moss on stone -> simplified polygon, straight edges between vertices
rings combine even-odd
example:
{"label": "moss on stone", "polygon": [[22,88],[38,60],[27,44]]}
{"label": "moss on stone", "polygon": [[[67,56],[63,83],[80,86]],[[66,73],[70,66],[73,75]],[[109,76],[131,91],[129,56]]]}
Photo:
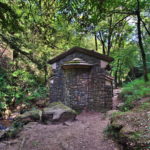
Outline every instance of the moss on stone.
{"label": "moss on stone", "polygon": [[82,63],[78,60],[79,61],[76,60],[72,61],[64,62],[67,64],[71,64],[74,63],[72,64],[77,63]]}
{"label": "moss on stone", "polygon": [[28,111],[22,114],[15,119],[18,120],[22,120],[27,118],[31,118],[33,120],[40,120],[40,118],[42,111],[38,109],[34,109],[29,111]]}
{"label": "moss on stone", "polygon": [[144,103],[142,103],[130,111],[121,113],[122,112],[117,113],[111,117],[111,122],[109,126],[106,130],[107,135],[111,136],[118,141],[124,145],[125,145],[131,150],[141,149],[146,148],[150,146],[150,102],[148,101]]}
{"label": "moss on stone", "polygon": [[60,102],[52,102],[54,103],[50,103],[48,106],[48,108],[57,109],[62,109],[72,112],[76,114],[76,111],[75,111],[69,107]]}

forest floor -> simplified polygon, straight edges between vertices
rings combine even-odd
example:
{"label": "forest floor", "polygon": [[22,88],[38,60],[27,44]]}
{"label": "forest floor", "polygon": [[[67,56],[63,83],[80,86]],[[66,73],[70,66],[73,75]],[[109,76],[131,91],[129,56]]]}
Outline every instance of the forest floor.
{"label": "forest floor", "polygon": [[[32,122],[26,125],[23,129],[19,134],[17,138],[1,142],[0,145],[0,150],[120,150],[120,149],[116,143],[106,137],[105,136],[103,132],[109,122],[108,118],[105,117],[105,114],[96,112],[82,112],[81,114],[77,116],[77,120],[73,122],[67,122],[63,124],[51,125],[44,125],[36,122]],[[117,100],[115,97],[115,102],[117,102]]]}

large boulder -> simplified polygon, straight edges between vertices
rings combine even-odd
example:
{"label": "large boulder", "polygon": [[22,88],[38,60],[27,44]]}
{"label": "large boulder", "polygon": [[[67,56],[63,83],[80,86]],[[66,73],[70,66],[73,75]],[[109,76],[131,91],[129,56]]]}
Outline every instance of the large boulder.
{"label": "large boulder", "polygon": [[69,107],[65,105],[60,102],[55,102],[53,103],[52,103],[47,107],[43,109],[42,120],[45,122],[51,122],[55,123],[69,121],[67,120],[74,121],[75,119],[77,114],[74,110]]}
{"label": "large boulder", "polygon": [[77,115],[75,111],[67,106],[66,106],[60,102],[54,102],[56,103],[52,103],[47,107],[42,110],[44,111],[37,109],[33,109],[17,116],[14,120],[11,127],[7,129],[4,128],[4,130],[0,125],[0,141],[7,138],[12,138],[17,136],[20,131],[21,131],[23,127],[26,128],[30,127],[31,124],[35,124],[35,125],[39,122],[47,123],[51,122],[52,123],[62,123],[68,121],[74,121]]}
{"label": "large boulder", "polygon": [[24,124],[31,122],[37,121],[41,121],[42,119],[42,111],[38,109],[35,109],[28,111],[20,115],[16,118],[15,117],[15,122],[22,122]]}
{"label": "large boulder", "polygon": [[70,120],[75,120],[76,114],[76,112],[72,109],[69,107],[65,105],[60,102],[56,102],[49,104],[47,107],[42,110],[36,109],[31,110],[24,113],[15,118],[15,123],[20,126],[20,124],[23,125],[21,124],[26,124],[30,122],[41,122],[43,121],[44,123],[53,122],[54,123],[59,122],[57,123],[62,122],[64,122]]}

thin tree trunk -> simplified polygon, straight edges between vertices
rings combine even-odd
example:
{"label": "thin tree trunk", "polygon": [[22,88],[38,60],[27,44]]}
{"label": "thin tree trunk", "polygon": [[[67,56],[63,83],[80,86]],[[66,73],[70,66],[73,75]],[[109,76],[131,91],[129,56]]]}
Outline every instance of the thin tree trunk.
{"label": "thin tree trunk", "polygon": [[113,30],[112,27],[112,15],[109,21],[109,32],[108,37],[107,50],[107,54],[109,57],[111,47],[112,45],[111,41],[112,31]]}
{"label": "thin tree trunk", "polygon": [[110,32],[108,39],[108,44],[107,55],[109,56],[110,55],[111,43],[111,34]]}
{"label": "thin tree trunk", "polygon": [[123,63],[121,63],[120,62],[119,67],[118,74],[119,72],[118,81],[118,85],[121,86],[122,86],[122,78],[121,80],[122,72],[122,67]]}
{"label": "thin tree trunk", "polygon": [[114,80],[116,89],[118,85],[117,78],[118,80],[118,72],[120,59],[118,59],[117,63],[117,67],[115,71],[115,75],[113,76],[115,76]]}
{"label": "thin tree trunk", "polygon": [[102,45],[102,48],[103,54],[106,54],[105,47],[105,43],[103,39],[101,31],[99,31],[99,39]]}
{"label": "thin tree trunk", "polygon": [[140,8],[140,5],[139,0],[137,0],[137,9],[136,13],[137,17],[137,25],[138,37],[138,41],[141,53],[143,64],[143,70],[144,76],[144,80],[146,81],[150,80],[148,78],[148,74],[146,61],[146,57],[143,45],[142,39],[141,24]]}
{"label": "thin tree trunk", "polygon": [[97,39],[96,32],[95,34],[95,46],[96,52],[98,50]]}
{"label": "thin tree trunk", "polygon": [[46,86],[47,80],[47,76],[48,72],[47,69],[47,65],[45,63],[44,70],[44,74],[45,84]]}

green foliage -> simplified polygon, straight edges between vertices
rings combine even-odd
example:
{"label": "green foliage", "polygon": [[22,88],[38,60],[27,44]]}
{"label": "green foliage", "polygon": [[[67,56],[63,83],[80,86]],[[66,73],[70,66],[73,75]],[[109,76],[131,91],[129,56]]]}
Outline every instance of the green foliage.
{"label": "green foliage", "polygon": [[111,117],[111,118],[121,115],[122,115],[126,112],[119,111],[118,112],[114,112]]}
{"label": "green foliage", "polygon": [[[137,46],[133,45],[126,44],[125,46],[124,44],[124,48],[119,48],[114,50],[113,49],[112,56],[114,59],[114,61],[112,63],[113,68],[112,69],[112,74],[113,76],[117,76],[119,78],[118,81],[119,79],[124,81],[126,79],[127,75],[131,68],[132,68],[138,64],[140,60],[139,59],[139,53],[137,51]],[[117,72],[117,75],[116,74]]]}
{"label": "green foliage", "polygon": [[21,128],[10,128],[6,133],[4,138],[8,139],[9,138],[15,138],[21,130]]}
{"label": "green foliage", "polygon": [[47,97],[47,89],[43,83],[38,79],[38,77],[31,73],[21,69],[19,69],[15,71],[8,71],[4,70],[0,72],[0,83],[1,81],[0,88],[0,107],[1,111],[3,111],[12,106],[14,106],[18,105],[22,103],[29,104],[34,100],[36,100]]}
{"label": "green foliage", "polygon": [[[15,1],[5,0],[1,0],[0,5],[0,9],[1,13],[0,18],[0,46],[5,43],[6,47],[14,50],[15,57],[14,58],[12,68],[7,70],[0,70],[0,108],[5,109],[13,104],[28,103],[33,100],[42,98],[47,95],[45,84],[51,72],[47,65],[48,60],[57,55],[74,46],[79,46],[94,50],[96,46],[95,36],[97,40],[98,51],[107,54],[109,54],[116,59],[112,64],[112,75],[116,77],[116,82],[124,82],[129,71],[134,67],[138,67],[142,69],[141,57],[138,51],[137,40],[136,35],[135,37],[136,26],[135,22],[137,18],[134,13],[137,5],[136,1],[128,0],[130,1],[118,0],[113,0],[113,4],[111,0],[103,1],[105,0],[98,1],[88,0],[90,1],[82,0],[55,0],[49,1],[45,0],[35,1],[19,0]],[[149,31],[148,23],[149,24],[149,5],[148,0],[140,2],[142,19],[145,23]],[[150,46],[149,37],[141,21],[144,48],[147,53],[147,64],[150,69],[150,59],[148,54]],[[136,99],[149,92],[148,88],[143,86],[141,91],[135,90],[133,94],[127,96],[128,101],[130,106],[132,99]]]}
{"label": "green foliage", "polygon": [[139,108],[139,109],[146,110],[150,110],[150,99],[149,102],[144,102]]}
{"label": "green foliage", "polygon": [[117,139],[119,138],[119,132],[120,128],[115,128],[114,126],[110,125],[109,125],[105,128],[104,133],[105,135],[112,138]]}
{"label": "green foliage", "polygon": [[137,79],[131,82],[126,84],[123,87],[123,91],[122,89],[121,95],[123,98],[125,102],[125,104],[122,109],[122,110],[126,111],[132,108],[133,108],[134,105],[133,102],[140,99],[144,97],[150,96],[150,82],[146,82],[142,79],[144,78],[139,78],[141,79]]}
{"label": "green foliage", "polygon": [[2,138],[6,139],[11,138],[16,138],[16,137],[20,132],[22,129],[24,125],[22,122],[19,122],[15,121],[15,123],[14,121],[11,127],[11,128],[8,129],[5,133],[4,137]]}

